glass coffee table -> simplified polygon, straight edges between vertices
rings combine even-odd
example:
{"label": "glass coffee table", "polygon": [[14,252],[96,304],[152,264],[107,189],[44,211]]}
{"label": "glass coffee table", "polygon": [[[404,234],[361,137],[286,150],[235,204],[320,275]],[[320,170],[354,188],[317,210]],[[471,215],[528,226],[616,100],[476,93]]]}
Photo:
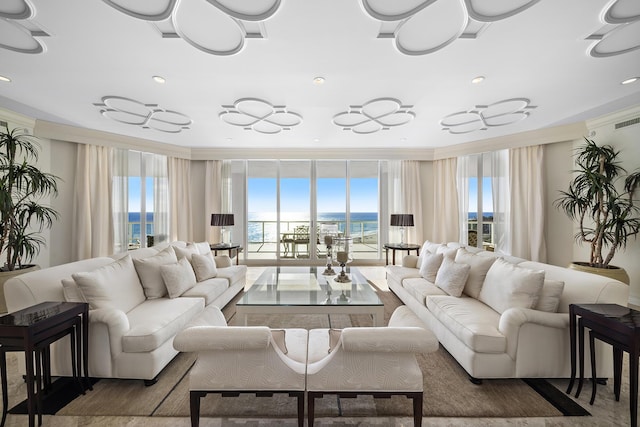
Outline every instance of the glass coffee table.
{"label": "glass coffee table", "polygon": [[[383,326],[384,318],[384,305],[374,290],[357,268],[353,267],[345,269],[352,282],[341,283],[334,280],[337,276],[322,276],[325,266],[319,267],[268,267],[236,304],[236,311],[239,316],[243,316],[245,326],[248,314],[371,314],[374,326]],[[335,270],[339,273],[339,268]]]}

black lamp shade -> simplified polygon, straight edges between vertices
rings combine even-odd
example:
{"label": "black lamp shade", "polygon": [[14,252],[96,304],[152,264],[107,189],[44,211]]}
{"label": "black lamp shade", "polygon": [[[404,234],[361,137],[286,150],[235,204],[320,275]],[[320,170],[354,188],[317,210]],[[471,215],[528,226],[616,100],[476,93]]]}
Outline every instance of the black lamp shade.
{"label": "black lamp shade", "polygon": [[234,214],[212,214],[211,217],[211,226],[233,226],[234,224]]}
{"label": "black lamp shade", "polygon": [[413,214],[391,214],[390,223],[391,226],[414,226]]}

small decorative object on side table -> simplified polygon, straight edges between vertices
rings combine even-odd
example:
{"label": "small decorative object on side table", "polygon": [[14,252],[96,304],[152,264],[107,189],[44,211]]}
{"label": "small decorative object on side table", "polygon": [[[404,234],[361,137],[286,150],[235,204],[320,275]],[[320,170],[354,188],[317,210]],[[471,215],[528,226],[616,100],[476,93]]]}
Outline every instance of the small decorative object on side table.
{"label": "small decorative object on side table", "polygon": [[333,237],[329,235],[325,235],[324,240],[327,250],[327,262],[326,267],[323,273],[321,274],[326,275],[335,275],[336,273],[332,268],[332,247]]}

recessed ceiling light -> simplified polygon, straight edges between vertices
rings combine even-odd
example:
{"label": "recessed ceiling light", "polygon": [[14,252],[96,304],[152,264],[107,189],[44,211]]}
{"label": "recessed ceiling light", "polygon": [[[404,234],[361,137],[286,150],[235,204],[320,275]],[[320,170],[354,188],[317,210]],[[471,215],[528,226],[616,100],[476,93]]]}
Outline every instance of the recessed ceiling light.
{"label": "recessed ceiling light", "polygon": [[320,142],[320,139],[319,138],[315,138],[314,137],[313,142],[316,143]]}
{"label": "recessed ceiling light", "polygon": [[11,82],[11,79],[7,77],[0,75],[0,81],[7,82]]}
{"label": "recessed ceiling light", "polygon": [[316,85],[320,85],[324,84],[325,80],[325,78],[323,77],[315,77],[313,80],[313,84]]}
{"label": "recessed ceiling light", "polygon": [[485,77],[483,76],[478,76],[474,78],[470,81],[474,84],[478,84],[484,81],[485,79]]}
{"label": "recessed ceiling light", "polygon": [[152,77],[154,81],[158,83],[163,84],[167,81],[166,80],[164,77],[156,75]]}
{"label": "recessed ceiling light", "polygon": [[639,79],[640,81],[640,77],[631,77],[633,78],[629,78],[621,82],[622,85],[625,85],[637,82]]}

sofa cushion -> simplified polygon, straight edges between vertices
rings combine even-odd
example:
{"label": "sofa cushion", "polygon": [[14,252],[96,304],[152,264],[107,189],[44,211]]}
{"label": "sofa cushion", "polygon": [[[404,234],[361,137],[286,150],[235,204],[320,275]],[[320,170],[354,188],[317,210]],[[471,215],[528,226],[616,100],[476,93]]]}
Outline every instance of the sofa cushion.
{"label": "sofa cushion", "polygon": [[450,296],[432,296],[426,300],[429,311],[450,331],[462,342],[474,352],[483,353],[504,353],[506,349],[506,337],[498,331],[500,314],[488,306],[477,300],[466,296],[458,298]]}
{"label": "sofa cushion", "polygon": [[191,265],[187,258],[183,256],[177,263],[161,265],[160,270],[161,274],[166,286],[170,298],[175,298],[181,295],[186,291],[196,285],[196,279],[195,274]]}
{"label": "sofa cushion", "polygon": [[210,250],[208,254],[193,254],[191,259],[191,263],[196,277],[197,282],[201,282],[208,279],[216,277],[217,271],[216,263]]}
{"label": "sofa cushion", "polygon": [[423,255],[421,264],[419,267],[419,273],[422,277],[431,282],[435,282],[436,276],[441,265],[443,260],[443,254],[435,254],[427,252]]}
{"label": "sofa cushion", "polygon": [[489,269],[494,262],[496,258],[488,257],[481,257],[469,252],[465,247],[458,250],[454,262],[467,264],[470,266],[469,275],[464,287],[463,293],[477,299],[479,295],[487,273]]}
{"label": "sofa cushion", "polygon": [[204,242],[190,243],[188,244],[195,246],[199,254],[203,255],[210,254],[211,254],[211,247],[209,243],[205,241]]}
{"label": "sofa cushion", "polygon": [[156,349],[179,332],[195,317],[204,309],[204,300],[200,298],[179,298],[173,299],[161,298],[146,301],[127,313],[130,328],[122,339],[123,351],[128,353],[149,352]]}
{"label": "sofa cushion", "polygon": [[247,268],[245,265],[234,265],[224,268],[219,268],[217,271],[217,278],[225,278],[229,280],[229,286],[237,282],[245,279]]}
{"label": "sofa cushion", "polygon": [[517,307],[524,308],[532,308],[538,300],[543,284],[545,276],[544,270],[533,270],[512,264],[501,259],[497,259],[488,271],[478,299],[490,306],[499,313],[502,313],[509,308]]}
{"label": "sofa cushion", "polygon": [[72,278],[61,279],[65,301],[68,302],[86,303],[87,301],[82,292],[76,283]]}
{"label": "sofa cushion", "polygon": [[557,311],[562,293],[564,288],[564,281],[545,279],[543,285],[540,295],[534,307],[535,310],[555,313]]}
{"label": "sofa cushion", "polygon": [[399,284],[405,279],[410,278],[421,277],[418,269],[416,268],[405,267],[392,265],[389,265],[385,268],[388,276],[393,276]]}
{"label": "sofa cushion", "polygon": [[174,247],[175,252],[178,259],[187,258],[187,260],[191,261],[191,258],[193,254],[198,254],[200,253],[198,249],[195,245],[191,244],[187,244],[185,247],[181,247],[175,246]]}
{"label": "sofa cushion", "polygon": [[402,281],[403,287],[415,298],[422,304],[425,305],[426,298],[432,295],[448,295],[445,291],[439,288],[433,283],[429,282],[423,278],[407,278]]}
{"label": "sofa cushion", "polygon": [[444,258],[448,258],[452,260],[454,260],[458,250],[457,246],[452,248],[444,245],[438,248],[436,253],[441,254],[443,254]]}
{"label": "sofa cushion", "polygon": [[461,296],[469,274],[470,266],[466,264],[457,263],[449,258],[445,257],[440,268],[437,273],[435,281],[435,284],[449,295],[457,297]]}
{"label": "sofa cushion", "polygon": [[200,297],[205,299],[205,305],[209,305],[225,291],[229,288],[229,281],[225,278],[211,278],[197,283],[191,288],[185,291],[181,296],[184,297]]}
{"label": "sofa cushion", "polygon": [[107,308],[115,308],[126,313],[146,300],[145,296],[131,257],[127,255],[122,258],[109,264],[89,272],[80,272],[71,274],[92,309]]}
{"label": "sofa cushion", "polygon": [[172,264],[178,261],[173,247],[169,246],[155,255],[146,258],[138,259],[134,259],[133,262],[143,287],[145,295],[149,299],[164,297],[168,293],[160,271],[160,265]]}

